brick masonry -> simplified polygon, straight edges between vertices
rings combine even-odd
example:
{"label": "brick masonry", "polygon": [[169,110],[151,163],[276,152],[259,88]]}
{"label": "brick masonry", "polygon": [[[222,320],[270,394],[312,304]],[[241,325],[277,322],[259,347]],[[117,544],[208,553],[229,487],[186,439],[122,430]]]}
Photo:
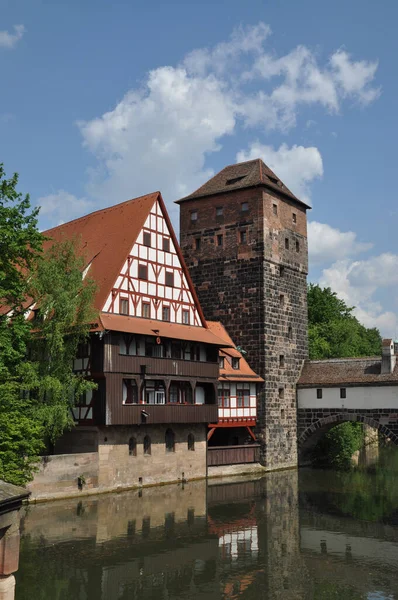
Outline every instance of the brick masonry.
{"label": "brick masonry", "polygon": [[[306,214],[304,208],[278,194],[261,188],[252,188],[183,202],[180,206],[180,244],[206,318],[210,320],[220,320],[226,327],[234,342],[245,350],[250,364],[266,381],[259,398],[257,435],[262,445],[262,464],[268,469],[297,466],[297,448],[296,385],[303,361],[307,356],[307,299],[306,280],[308,265]],[[192,223],[190,213],[197,210],[198,219]],[[216,208],[223,206],[223,216],[216,217]],[[248,203],[248,211],[241,212],[244,201]]]}

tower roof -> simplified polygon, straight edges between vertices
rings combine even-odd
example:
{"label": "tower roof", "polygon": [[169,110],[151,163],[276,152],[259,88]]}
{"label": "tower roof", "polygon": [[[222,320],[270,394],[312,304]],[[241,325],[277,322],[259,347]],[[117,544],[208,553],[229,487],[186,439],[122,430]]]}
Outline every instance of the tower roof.
{"label": "tower roof", "polygon": [[198,189],[191,194],[175,202],[181,203],[186,201],[217,194],[254,187],[263,186],[279,193],[302,205],[307,208],[311,208],[308,204],[298,199],[275,174],[260,158],[249,161],[227,166],[214,176]]}

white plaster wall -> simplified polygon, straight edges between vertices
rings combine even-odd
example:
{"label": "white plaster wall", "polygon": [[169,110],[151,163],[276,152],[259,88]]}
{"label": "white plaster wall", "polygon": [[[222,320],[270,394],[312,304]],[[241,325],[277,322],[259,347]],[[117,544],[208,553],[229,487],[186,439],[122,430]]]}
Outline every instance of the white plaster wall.
{"label": "white plaster wall", "polygon": [[[298,408],[307,409],[329,408],[362,409],[375,409],[384,408],[393,409],[398,412],[398,386],[368,386],[346,387],[346,399],[340,399],[340,385],[339,387],[315,388],[298,389]],[[322,389],[322,399],[317,399],[317,389]]]}

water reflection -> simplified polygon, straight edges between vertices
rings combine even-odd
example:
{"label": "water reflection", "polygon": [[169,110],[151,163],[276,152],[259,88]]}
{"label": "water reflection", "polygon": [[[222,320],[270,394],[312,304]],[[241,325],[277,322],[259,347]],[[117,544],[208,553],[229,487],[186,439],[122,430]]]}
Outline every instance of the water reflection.
{"label": "water reflection", "polygon": [[[51,600],[244,599],[332,599],[352,600],[367,598],[398,599],[398,521],[398,496],[390,489],[392,480],[377,474],[336,474],[312,471],[270,473],[261,479],[224,484],[197,482],[178,487],[170,486],[72,501],[63,501],[29,507],[22,521],[21,559],[17,580],[16,600]],[[374,502],[378,508],[370,513],[368,508]]]}

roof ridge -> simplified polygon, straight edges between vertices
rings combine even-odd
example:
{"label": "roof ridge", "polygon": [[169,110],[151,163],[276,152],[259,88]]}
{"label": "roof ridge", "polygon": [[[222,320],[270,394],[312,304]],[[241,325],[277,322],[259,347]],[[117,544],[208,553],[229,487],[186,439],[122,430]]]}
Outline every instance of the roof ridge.
{"label": "roof ridge", "polygon": [[134,202],[143,198],[148,198],[152,196],[158,197],[160,195],[160,191],[157,191],[146,194],[144,194],[135,198],[130,199],[111,206],[105,207],[91,212],[66,222],[43,231],[42,233],[45,234],[59,228],[68,226],[93,215],[101,213],[101,212],[106,213],[118,209],[122,206]]}

